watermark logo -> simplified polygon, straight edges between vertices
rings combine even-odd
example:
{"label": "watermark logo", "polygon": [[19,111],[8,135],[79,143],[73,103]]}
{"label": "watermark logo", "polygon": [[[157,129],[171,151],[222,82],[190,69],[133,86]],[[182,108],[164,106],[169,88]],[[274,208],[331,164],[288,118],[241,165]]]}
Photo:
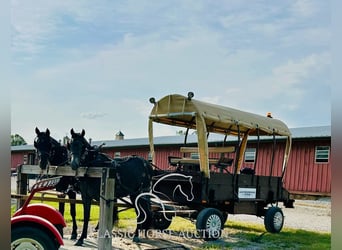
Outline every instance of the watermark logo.
{"label": "watermark logo", "polygon": [[162,196],[166,196],[169,200],[172,197],[169,197],[165,194],[159,191],[158,192],[158,187],[162,181],[163,181],[169,178],[176,177],[178,178],[181,184],[176,185],[176,186],[173,190],[172,194],[174,195],[177,190],[179,190],[181,194],[185,197],[187,201],[192,201],[194,198],[193,189],[192,178],[194,177],[178,173],[171,173],[162,177],[157,181],[155,183],[152,188],[152,192],[159,194]]}
{"label": "watermark logo", "polygon": [[[149,229],[147,230],[140,230],[139,233],[140,237],[150,239],[161,239],[166,238],[164,239],[169,239],[170,236],[175,236],[186,239],[196,239],[211,238],[228,237],[228,233],[226,231],[220,230],[202,230],[190,231],[192,230],[184,231],[175,231],[167,229],[163,230]],[[122,231],[113,231],[112,234],[114,238],[126,238],[130,239],[134,238],[135,234],[134,232],[130,231],[124,231],[120,230]]]}
{"label": "watermark logo", "polygon": [[[135,201],[135,206],[137,210],[137,219],[143,214],[143,219],[136,220],[139,225],[145,222],[147,218],[147,213],[140,205],[139,207],[139,202],[142,197],[147,196],[155,198],[161,207],[161,212],[166,220],[170,221],[173,220],[166,215],[166,210],[165,206],[159,196],[163,197],[170,200],[175,196],[175,192],[178,191],[183,195],[188,202],[192,201],[194,198],[192,176],[190,176],[178,173],[171,173],[161,177],[161,178],[156,181],[152,187],[150,192],[145,192],[138,195]],[[158,186],[163,184],[161,182],[169,178],[174,178],[174,177],[178,178],[181,184],[176,185],[172,191],[172,197],[170,197],[166,194],[158,190]]]}

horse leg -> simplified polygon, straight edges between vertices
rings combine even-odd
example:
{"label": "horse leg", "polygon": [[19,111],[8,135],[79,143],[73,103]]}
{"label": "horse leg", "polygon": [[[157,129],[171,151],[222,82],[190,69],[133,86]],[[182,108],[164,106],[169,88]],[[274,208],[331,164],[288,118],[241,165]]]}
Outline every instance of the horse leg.
{"label": "horse leg", "polygon": [[99,220],[94,230],[96,232],[98,232],[99,228]]}
{"label": "horse leg", "polygon": [[[118,208],[119,207],[115,206],[113,208],[113,222],[112,220],[113,224],[113,228],[115,224],[117,221],[118,223]],[[99,229],[99,222],[98,222],[94,230],[96,233]],[[117,200],[118,199],[115,199],[115,204]]]}
{"label": "horse leg", "polygon": [[[70,203],[70,212],[72,219],[72,227],[71,240],[75,240],[77,237],[77,230],[76,213],[76,204],[74,203]],[[76,192],[69,190],[67,194],[68,194],[69,199],[76,199]]]}
{"label": "horse leg", "polygon": [[94,230],[96,233],[99,229],[99,221],[94,229]]}
{"label": "horse leg", "polygon": [[82,246],[84,242],[84,239],[87,238],[88,225],[90,217],[91,201],[91,199],[87,198],[83,200],[83,209],[84,211],[83,215],[84,219],[82,233],[79,239],[78,240],[75,244],[75,246]]}
{"label": "horse leg", "polygon": [[[59,202],[59,207],[58,209],[62,216],[64,217],[65,205],[65,203],[63,202]],[[60,227],[58,226],[57,228],[62,237],[64,236],[63,232],[63,228],[61,225]],[[63,194],[61,195],[57,195],[58,198],[65,198],[65,195]]]}
{"label": "horse leg", "polygon": [[[151,208],[150,197],[140,197],[137,203],[137,207],[135,207],[135,211],[137,215],[137,226],[134,234],[133,241],[134,242],[140,242],[140,240],[139,236],[141,231],[144,231],[145,235],[146,238],[147,236],[147,231],[150,227],[151,229],[152,219],[152,213]],[[134,197],[131,197],[132,204],[136,204],[135,203],[136,196],[132,196]]]}
{"label": "horse leg", "polygon": [[[64,216],[65,207],[65,203],[63,202],[59,202],[59,210],[58,208],[59,212],[63,215],[61,216]],[[65,198],[65,195],[63,194],[61,195],[57,195],[58,198]]]}
{"label": "horse leg", "polygon": [[119,213],[118,210],[118,206],[114,205],[117,203],[117,198],[114,198],[113,214],[113,222],[112,220],[113,224],[113,228],[114,226],[114,225],[118,223],[119,219],[118,214]]}

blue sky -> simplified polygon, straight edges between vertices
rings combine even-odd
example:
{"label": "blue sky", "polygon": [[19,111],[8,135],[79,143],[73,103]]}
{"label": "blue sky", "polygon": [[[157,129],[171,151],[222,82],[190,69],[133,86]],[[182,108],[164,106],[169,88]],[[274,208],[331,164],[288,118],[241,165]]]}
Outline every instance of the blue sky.
{"label": "blue sky", "polygon": [[[35,137],[34,129],[37,125],[42,130],[49,128],[54,138],[59,139],[70,134],[70,129],[80,130],[84,127],[87,137],[96,140],[114,139],[115,133],[121,130],[127,138],[147,137],[148,116],[152,107],[148,100],[152,96],[158,99],[168,94],[176,93],[186,95],[188,91],[193,91],[197,99],[264,115],[269,112],[292,127],[331,125],[331,89],[330,82],[331,54],[330,1],[311,0],[253,1],[234,0],[216,1],[192,0],[91,1],[11,0],[11,52],[12,68],[11,111],[11,134],[21,134],[30,145]],[[159,127],[155,135],[175,135],[177,131],[173,128]]]}

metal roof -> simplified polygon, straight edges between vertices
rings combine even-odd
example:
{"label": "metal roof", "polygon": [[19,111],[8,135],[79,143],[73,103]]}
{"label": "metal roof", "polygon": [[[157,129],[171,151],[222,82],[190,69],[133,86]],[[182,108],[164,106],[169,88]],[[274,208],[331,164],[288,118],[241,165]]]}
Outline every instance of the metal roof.
{"label": "metal roof", "polygon": [[11,146],[11,151],[34,151],[35,149],[33,145],[26,144],[28,145],[21,145],[15,146]]}
{"label": "metal roof", "polygon": [[[292,135],[292,139],[295,140],[297,139],[314,138],[331,137],[331,126],[317,126],[315,127],[306,127],[294,128],[290,129]],[[93,144],[98,145],[104,142],[105,144],[104,148],[118,147],[143,146],[148,146],[148,138],[138,138],[136,139],[113,140],[101,141],[94,141]],[[184,143],[185,135],[176,135],[174,136],[160,136],[154,138],[154,145],[165,145],[180,144]],[[222,141],[224,137],[222,135],[211,133],[208,139],[208,142],[218,142]],[[197,136],[192,134],[187,137],[187,143],[197,143]],[[231,136],[233,137],[228,137],[227,141],[236,140],[236,136]]]}
{"label": "metal roof", "polygon": [[304,127],[294,128],[290,129],[293,138],[298,138],[296,139],[303,138],[310,138],[327,137],[331,137],[331,126],[315,126],[311,127]]}
{"label": "metal roof", "polygon": [[[316,126],[308,127],[290,128],[292,135],[292,140],[301,139],[316,138],[320,138],[331,137],[331,125],[327,126]],[[101,143],[105,143],[104,148],[123,147],[127,147],[148,146],[149,144],[148,137],[144,138],[139,138],[119,140],[110,140],[92,141],[92,145],[100,145]],[[180,144],[184,143],[184,135],[176,135],[174,136],[160,136],[154,138],[154,145],[165,145]],[[34,151],[35,149],[33,145],[22,145],[18,146],[11,146],[11,151]],[[223,139],[222,135],[215,134],[211,134],[208,139],[208,142],[213,142],[222,141]],[[188,135],[187,143],[197,143],[197,135]],[[230,138],[227,139],[229,142]],[[237,137],[231,137],[236,138]]]}

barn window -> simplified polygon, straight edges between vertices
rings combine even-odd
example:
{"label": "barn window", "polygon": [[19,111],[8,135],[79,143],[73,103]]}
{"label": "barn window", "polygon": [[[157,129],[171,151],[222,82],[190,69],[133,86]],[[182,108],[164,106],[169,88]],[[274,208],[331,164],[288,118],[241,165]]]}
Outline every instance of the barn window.
{"label": "barn window", "polygon": [[24,155],[23,156],[23,164],[28,164],[28,155],[26,154]]}
{"label": "barn window", "polygon": [[27,163],[31,165],[35,165],[35,153],[28,153],[28,162]]}
{"label": "barn window", "polygon": [[120,158],[121,154],[120,152],[115,152],[114,154],[114,158]]}
{"label": "barn window", "polygon": [[190,156],[192,159],[199,159],[199,153],[191,153]]}
{"label": "barn window", "polygon": [[327,163],[329,160],[329,155],[330,147],[328,146],[316,146],[315,153],[315,162],[318,163]]}
{"label": "barn window", "polygon": [[247,162],[254,162],[255,160],[256,153],[256,149],[254,148],[246,148],[244,156],[244,161]]}
{"label": "barn window", "polygon": [[148,154],[148,161],[152,161],[152,153],[150,151]]}

